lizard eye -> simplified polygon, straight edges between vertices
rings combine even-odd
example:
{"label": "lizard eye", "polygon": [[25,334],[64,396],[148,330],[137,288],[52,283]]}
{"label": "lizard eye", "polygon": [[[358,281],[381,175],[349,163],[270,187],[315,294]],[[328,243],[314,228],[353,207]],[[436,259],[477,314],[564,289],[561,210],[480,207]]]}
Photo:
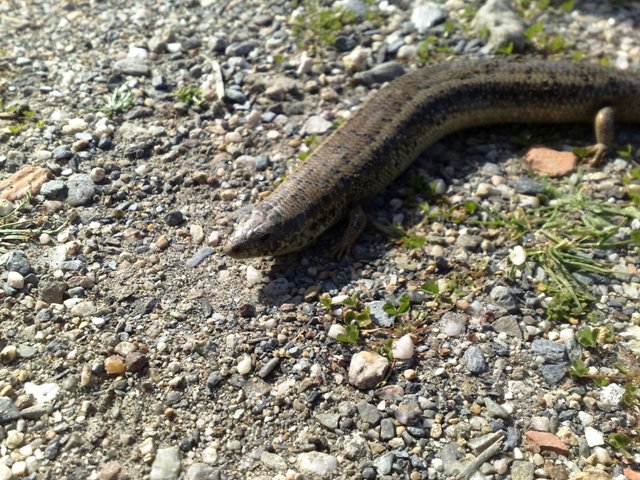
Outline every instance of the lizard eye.
{"label": "lizard eye", "polygon": [[261,242],[265,242],[270,240],[271,238],[271,234],[269,233],[265,233],[259,237],[259,241]]}

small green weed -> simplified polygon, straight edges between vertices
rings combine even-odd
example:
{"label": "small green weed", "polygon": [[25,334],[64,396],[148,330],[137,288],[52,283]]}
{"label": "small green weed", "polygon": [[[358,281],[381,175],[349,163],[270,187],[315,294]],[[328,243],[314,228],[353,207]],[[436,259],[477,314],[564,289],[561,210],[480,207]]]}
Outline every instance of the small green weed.
{"label": "small green weed", "polygon": [[[344,299],[342,302],[343,307],[342,318],[345,327],[346,333],[337,335],[337,340],[343,343],[352,344],[358,343],[362,329],[368,327],[372,322],[370,315],[369,309],[363,306],[362,302],[354,295]],[[319,301],[327,310],[331,310],[334,305],[333,301],[330,296],[325,294]]]}
{"label": "small green weed", "polygon": [[405,294],[398,299],[398,305],[396,306],[388,302],[383,305],[383,311],[389,315],[394,316],[399,316],[408,312],[410,308],[411,302],[409,296]]}
{"label": "small green weed", "polygon": [[30,202],[31,196],[27,195],[20,203],[14,204],[14,208],[5,216],[0,218],[0,253],[4,253],[17,243],[22,243],[40,234],[45,233],[53,234],[59,231],[62,226],[57,228],[45,227],[43,218],[37,219],[29,218],[25,215],[21,214],[22,208]]}
{"label": "small green weed", "polygon": [[202,96],[201,88],[194,86],[186,86],[178,89],[171,95],[177,100],[191,106],[199,106],[203,104],[204,100]]}
{"label": "small green weed", "polygon": [[354,13],[343,8],[332,8],[324,6],[320,0],[302,0],[300,5],[301,13],[292,19],[292,33],[298,40],[299,46],[305,46],[313,50],[318,50],[319,46],[332,47],[335,43],[338,35],[346,25],[352,24],[357,21],[357,15]]}
{"label": "small green weed", "polygon": [[133,94],[129,91],[124,91],[114,90],[112,93],[103,95],[100,101],[100,105],[98,106],[97,110],[102,112],[110,118],[120,115],[128,110],[133,106],[135,98]]}

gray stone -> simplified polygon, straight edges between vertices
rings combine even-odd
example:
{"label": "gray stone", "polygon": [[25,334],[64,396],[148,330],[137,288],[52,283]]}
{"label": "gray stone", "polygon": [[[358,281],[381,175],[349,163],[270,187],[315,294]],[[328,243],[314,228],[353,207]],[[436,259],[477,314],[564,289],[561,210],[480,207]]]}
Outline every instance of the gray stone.
{"label": "gray stone", "polygon": [[369,85],[377,83],[382,83],[393,80],[393,79],[402,75],[405,73],[404,67],[399,63],[395,61],[390,61],[378,65],[366,71],[355,73],[354,78],[365,85]]}
{"label": "gray stone", "polygon": [[21,418],[21,413],[9,397],[0,397],[0,424],[4,424]]}
{"label": "gray stone", "polygon": [[96,192],[94,183],[90,176],[86,174],[75,174],[70,176],[67,185],[68,192],[66,202],[72,206],[80,206],[89,204],[93,202],[93,198]]}
{"label": "gray stone", "polygon": [[373,465],[377,471],[379,475],[387,475],[391,473],[393,462],[395,457],[393,452],[388,452],[378,457],[373,461]]}
{"label": "gray stone", "polygon": [[178,447],[159,448],[157,452],[151,468],[150,480],[176,480],[179,475],[181,466],[180,453]]}
{"label": "gray stone", "polygon": [[272,470],[277,471],[284,472],[288,467],[286,461],[279,455],[271,452],[263,451],[260,457],[261,462],[268,468]]}
{"label": "gray stone", "polygon": [[495,331],[501,333],[505,333],[510,336],[521,339],[523,339],[523,334],[518,324],[517,318],[514,316],[508,315],[495,320],[492,324]]}
{"label": "gray stone", "polygon": [[495,286],[490,293],[490,297],[496,305],[506,309],[507,311],[512,312],[518,310],[517,302],[515,298],[512,294],[509,288],[502,286]]}
{"label": "gray stone", "polygon": [[307,475],[315,475],[321,478],[333,478],[338,466],[336,457],[322,452],[310,451],[312,452],[305,452],[298,455],[297,462],[300,472]]}
{"label": "gray stone", "polygon": [[206,246],[201,248],[187,261],[186,266],[190,268],[194,268],[197,266],[208,257],[214,254],[216,252],[212,247]]}
{"label": "gray stone", "polygon": [[515,460],[511,466],[510,474],[512,480],[534,480],[535,466],[531,463],[527,461]]}
{"label": "gray stone", "polygon": [[482,236],[477,235],[461,234],[456,240],[456,246],[463,248],[466,250],[476,250],[482,242],[483,240]]}
{"label": "gray stone", "polygon": [[40,192],[45,198],[50,199],[62,199],[66,192],[67,188],[64,182],[60,180],[50,180],[52,181],[45,182],[42,186]]}
{"label": "gray stone", "polygon": [[395,437],[395,428],[393,420],[389,418],[385,418],[381,420],[380,429],[380,436],[381,440],[389,440]]}
{"label": "gray stone", "polygon": [[54,408],[52,404],[45,403],[43,404],[39,404],[35,405],[25,408],[20,412],[23,417],[27,419],[37,419],[41,417],[46,414],[53,412]]}
{"label": "gray stone", "polygon": [[382,413],[373,405],[364,400],[357,404],[358,412],[362,420],[367,423],[371,426],[376,426],[382,417]]}
{"label": "gray stone", "polygon": [[484,400],[485,407],[487,416],[494,418],[507,419],[511,416],[506,409],[496,402],[487,396]]}
{"label": "gray stone", "polygon": [[213,467],[203,463],[193,463],[189,468],[185,474],[184,480],[215,480],[220,479],[217,470]]}
{"label": "gray stone", "polygon": [[73,153],[71,149],[68,145],[61,145],[57,147],[52,151],[52,158],[57,161],[67,160],[73,157]]}
{"label": "gray stone", "polygon": [[345,457],[350,460],[356,460],[360,461],[370,455],[370,448],[367,439],[361,433],[356,433],[349,436],[344,439],[342,450]]}
{"label": "gray stone", "polygon": [[566,347],[562,344],[556,343],[552,341],[544,339],[537,339],[532,342],[532,349],[537,355],[542,356],[547,363],[558,363],[564,361],[566,358]]}
{"label": "gray stone", "polygon": [[78,272],[84,268],[84,262],[80,260],[68,260],[60,263],[59,267],[62,271],[69,272]]}
{"label": "gray stone", "polygon": [[233,43],[227,46],[225,50],[225,54],[229,56],[246,56],[252,51],[256,48],[254,43],[248,42],[243,42],[241,43]]}
{"label": "gray stone", "polygon": [[40,300],[49,303],[61,303],[64,299],[64,293],[67,289],[67,283],[50,276],[46,276],[41,278],[38,284],[38,291],[40,294]]}
{"label": "gray stone", "polygon": [[114,70],[121,73],[125,75],[138,76],[150,76],[150,69],[148,64],[146,60],[139,58],[125,58],[114,63]]}
{"label": "gray stone", "polygon": [[511,44],[516,51],[521,50],[526,43],[525,26],[523,19],[514,11],[510,3],[505,0],[487,0],[485,4],[478,10],[472,24],[476,31],[488,29],[489,33],[489,37],[488,44],[490,48],[495,49]]}
{"label": "gray stone", "polygon": [[529,195],[539,195],[544,193],[545,189],[544,185],[528,177],[524,177],[513,184],[513,187],[517,193]]}
{"label": "gray stone", "polygon": [[336,413],[321,413],[316,415],[315,414],[315,418],[326,428],[331,431],[337,430],[340,418],[340,415]]}
{"label": "gray stone", "polygon": [[421,417],[422,412],[419,406],[416,402],[410,401],[408,402],[402,402],[398,407],[395,413],[396,418],[401,424],[406,425],[411,425],[417,422]]}
{"label": "gray stone", "polygon": [[567,371],[567,364],[563,363],[559,363],[557,364],[547,364],[539,366],[539,370],[542,375],[547,383],[552,386],[556,386],[561,382],[565,375]]}
{"label": "gray stone", "polygon": [[366,302],[365,305],[369,310],[371,319],[377,326],[384,327],[393,327],[395,320],[395,316],[390,315],[383,310],[383,307],[386,302],[382,301],[372,301],[370,302]]}
{"label": "gray stone", "polygon": [[466,326],[469,318],[466,314],[448,311],[448,312],[444,313],[440,319],[440,326],[443,332],[450,337],[458,337],[462,335],[466,332]]}
{"label": "gray stone", "polygon": [[420,34],[424,34],[428,29],[444,20],[446,18],[446,14],[440,5],[432,2],[421,3],[417,2],[412,11],[410,21]]}
{"label": "gray stone", "polygon": [[332,128],[332,123],[326,120],[322,117],[318,115],[314,115],[309,117],[303,126],[303,130],[304,134],[324,134]]}
{"label": "gray stone", "polygon": [[488,366],[481,349],[477,346],[470,346],[465,352],[462,359],[469,373],[476,375],[482,374],[488,370]]}
{"label": "gray stone", "polygon": [[28,260],[22,251],[18,250],[14,250],[0,256],[0,266],[3,266],[6,271],[12,272],[17,272],[24,276],[28,274],[31,270],[30,264]]}

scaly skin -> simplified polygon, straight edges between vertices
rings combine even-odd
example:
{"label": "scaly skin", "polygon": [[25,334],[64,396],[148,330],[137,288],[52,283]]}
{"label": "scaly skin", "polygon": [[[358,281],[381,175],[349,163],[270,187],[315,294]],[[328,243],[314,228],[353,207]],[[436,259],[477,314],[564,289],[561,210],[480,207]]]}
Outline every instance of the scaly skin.
{"label": "scaly skin", "polygon": [[[537,61],[523,63],[494,59],[440,64],[413,71],[391,82],[368,100],[363,107],[329,137],[270,195],[255,207],[251,215],[237,227],[224,246],[225,252],[235,258],[279,255],[299,250],[313,243],[320,235],[368,198],[374,196],[405,170],[416,157],[429,146],[450,133],[475,126],[509,123],[569,123],[592,122],[604,107],[606,113],[614,112],[616,121],[640,123],[640,74],[584,63]],[[596,132],[599,144],[608,143],[612,135],[610,123],[596,121]]]}

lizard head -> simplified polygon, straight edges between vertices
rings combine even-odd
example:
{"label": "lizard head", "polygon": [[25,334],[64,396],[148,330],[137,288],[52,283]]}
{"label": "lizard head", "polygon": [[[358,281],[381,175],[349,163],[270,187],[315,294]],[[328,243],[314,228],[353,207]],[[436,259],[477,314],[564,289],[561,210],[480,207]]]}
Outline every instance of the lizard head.
{"label": "lizard head", "polygon": [[227,240],[223,247],[226,254],[237,259],[265,256],[276,256],[299,250],[310,243],[311,239],[298,235],[291,234],[297,230],[292,223],[294,219],[286,219],[273,209],[269,211],[257,207],[246,219],[237,226]]}

